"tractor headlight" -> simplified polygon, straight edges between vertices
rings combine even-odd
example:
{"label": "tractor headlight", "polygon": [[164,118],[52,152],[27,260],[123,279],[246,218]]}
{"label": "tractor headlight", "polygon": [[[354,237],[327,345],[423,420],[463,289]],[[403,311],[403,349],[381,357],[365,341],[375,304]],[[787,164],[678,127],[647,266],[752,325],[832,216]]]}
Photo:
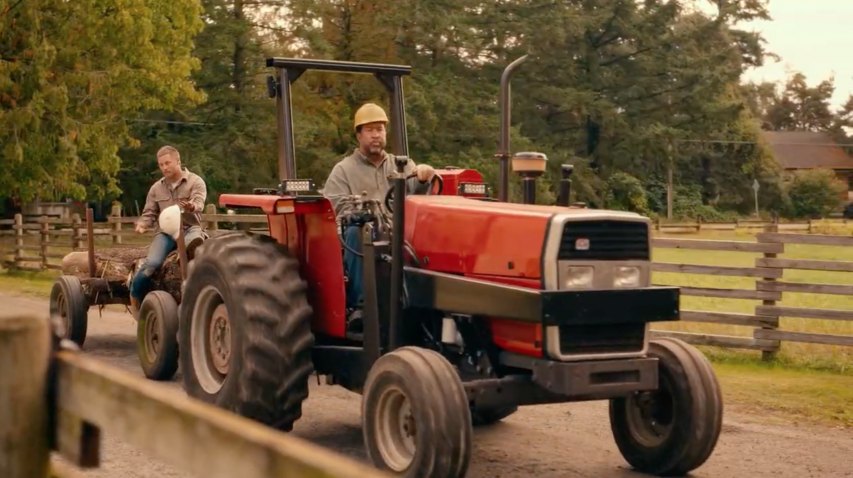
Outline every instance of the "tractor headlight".
{"label": "tractor headlight", "polygon": [[563,281],[563,287],[567,289],[592,288],[594,275],[594,268],[591,266],[573,266],[567,268],[564,280]]}
{"label": "tractor headlight", "polygon": [[640,285],[641,275],[640,268],[635,266],[620,266],[615,269],[613,286],[617,288],[622,288],[639,287]]}

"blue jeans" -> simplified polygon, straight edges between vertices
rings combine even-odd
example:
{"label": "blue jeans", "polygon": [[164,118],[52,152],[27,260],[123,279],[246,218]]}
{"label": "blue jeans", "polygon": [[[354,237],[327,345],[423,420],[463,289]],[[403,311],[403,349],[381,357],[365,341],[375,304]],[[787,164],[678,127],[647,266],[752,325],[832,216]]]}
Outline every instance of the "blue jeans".
{"label": "blue jeans", "polygon": [[[140,302],[149,291],[151,287],[151,278],[163,264],[168,254],[177,248],[176,241],[170,236],[162,232],[158,232],[154,237],[148,251],[148,255],[135,275],[130,286],[130,296]],[[192,226],[184,231],[185,243],[188,244],[194,239],[200,237],[204,237],[202,229],[197,226]]]}
{"label": "blue jeans", "polygon": [[[361,305],[363,298],[363,257],[356,255],[345,247],[344,254],[344,262],[345,272],[348,278],[346,294],[346,304],[348,308],[353,308]],[[361,253],[361,228],[357,226],[348,226],[344,233],[344,242],[348,248]]]}

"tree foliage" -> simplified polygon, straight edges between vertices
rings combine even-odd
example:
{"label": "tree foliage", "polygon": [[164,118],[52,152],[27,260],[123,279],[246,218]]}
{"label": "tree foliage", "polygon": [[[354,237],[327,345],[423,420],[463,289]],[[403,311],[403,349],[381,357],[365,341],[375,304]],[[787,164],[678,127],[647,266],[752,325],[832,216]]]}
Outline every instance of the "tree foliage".
{"label": "tree foliage", "polygon": [[[738,84],[744,69],[761,64],[765,55],[759,35],[736,28],[737,22],[767,17],[766,0],[718,0],[705,2],[715,7],[713,14],[701,13],[688,0],[516,0],[496,2],[477,0],[405,0],[382,3],[346,0],[201,0],[203,29],[195,37],[194,60],[186,59],[184,39],[169,38],[173,56],[153,63],[188,62],[174,83],[187,86],[185,74],[197,63],[191,79],[208,100],[200,105],[178,107],[182,101],[199,98],[192,90],[177,90],[142,104],[149,113],[129,131],[142,145],[134,149],[126,129],[98,136],[122,139],[120,183],[125,204],[132,205],[157,175],[153,152],[165,142],[179,147],[186,165],[206,178],[213,201],[217,193],[274,185],[278,180],[274,100],[267,98],[265,57],[280,56],[404,64],[413,65],[413,75],[405,79],[409,152],[417,162],[477,168],[494,187],[498,178],[498,86],[503,67],[526,53],[530,56],[513,77],[511,150],[537,150],[549,155],[549,170],[540,182],[538,198],[544,203],[553,201],[560,163],[575,163],[575,199],[604,207],[610,186],[628,175],[645,185],[661,180],[672,167],[676,183],[697,188],[703,203],[743,209],[751,204],[750,185],[754,177],[769,185],[779,176],[760,143],[750,96]],[[354,147],[351,113],[366,100],[388,105],[384,89],[372,77],[311,73],[304,74],[293,86],[297,174],[322,183],[334,163]],[[100,183],[114,185],[117,167],[113,151]],[[92,166],[72,168],[81,184],[90,184]],[[151,13],[158,8],[189,9],[186,3],[148,2]],[[135,18],[147,19],[142,0],[132,0]],[[136,24],[111,44],[146,42],[126,39]],[[519,195],[518,179],[512,178],[511,193]],[[707,139],[734,140],[724,145],[707,143]],[[197,21],[181,33],[196,35]],[[648,195],[652,209],[659,202],[656,195]],[[126,111],[110,113],[128,117]]]}
{"label": "tree foliage", "polygon": [[0,2],[0,154],[3,170],[0,180],[0,192],[23,199],[102,198],[118,191],[117,176],[120,166],[118,148],[136,143],[129,133],[127,122],[146,110],[170,110],[203,98],[187,77],[199,64],[191,55],[192,40],[201,26],[198,3],[192,0],[158,1],[135,0],[113,1],[81,0],[62,2],[43,0]]}

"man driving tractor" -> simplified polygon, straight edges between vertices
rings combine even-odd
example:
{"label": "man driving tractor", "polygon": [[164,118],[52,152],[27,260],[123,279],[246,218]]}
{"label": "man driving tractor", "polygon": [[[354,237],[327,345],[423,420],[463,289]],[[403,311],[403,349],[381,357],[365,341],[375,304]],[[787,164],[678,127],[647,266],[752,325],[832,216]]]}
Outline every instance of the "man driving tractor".
{"label": "man driving tractor", "polygon": [[[359,195],[381,202],[391,187],[390,179],[395,171],[394,157],[385,151],[388,119],[385,111],[375,103],[366,103],[357,110],[354,116],[354,128],[358,146],[353,152],[335,165],[326,181],[323,193],[332,202],[338,221],[351,211],[352,205],[346,198]],[[347,330],[353,333],[362,333],[361,307],[363,297],[362,270],[362,258],[356,253],[360,253],[359,227],[351,225],[343,232],[345,247],[344,258],[347,280],[347,307],[348,311]],[[426,192],[435,173],[431,166],[424,164],[416,165],[410,158],[405,168],[406,177],[412,176],[407,183],[408,192],[417,194]]]}

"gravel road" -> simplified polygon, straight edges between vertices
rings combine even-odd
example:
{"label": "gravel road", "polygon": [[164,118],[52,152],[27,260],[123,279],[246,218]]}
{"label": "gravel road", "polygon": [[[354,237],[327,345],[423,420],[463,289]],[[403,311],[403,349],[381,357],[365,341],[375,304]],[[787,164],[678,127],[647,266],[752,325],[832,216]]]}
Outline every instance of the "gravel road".
{"label": "gravel road", "polygon": [[[644,475],[631,471],[618,452],[609,431],[606,402],[596,402],[525,407],[498,425],[476,429],[469,477],[639,477]],[[723,431],[715,451],[707,463],[692,473],[692,477],[853,477],[853,430],[792,423],[779,419],[751,413],[735,404],[726,404]],[[364,461],[366,457],[362,441],[360,421],[360,397],[339,387],[319,386],[313,381],[309,399],[305,402],[303,418],[295,425],[294,435]],[[89,333],[84,352],[138,376],[143,376],[135,355],[135,323],[129,314],[113,305],[99,313],[97,309],[89,309]],[[85,473],[87,477],[107,478],[188,477],[194,476],[150,457],[107,434],[103,444],[102,468]],[[0,293],[1,315],[48,314],[47,299]],[[165,385],[180,389],[180,376]]]}

